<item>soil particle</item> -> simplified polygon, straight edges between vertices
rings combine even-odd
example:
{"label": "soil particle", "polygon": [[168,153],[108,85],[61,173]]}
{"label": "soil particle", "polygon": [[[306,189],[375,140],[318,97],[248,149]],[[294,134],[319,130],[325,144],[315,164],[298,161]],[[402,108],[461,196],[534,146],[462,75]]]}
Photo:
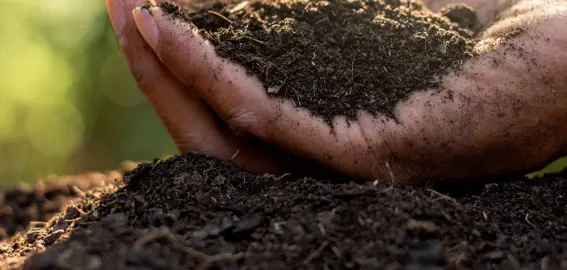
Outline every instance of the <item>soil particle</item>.
{"label": "soil particle", "polygon": [[[29,232],[0,243],[0,265],[11,265],[16,269],[161,269],[516,269],[559,269],[567,266],[567,209],[567,180],[561,175],[530,181],[420,188],[392,186],[385,182],[359,184],[351,182],[338,183],[308,178],[292,178],[284,179],[249,174],[232,165],[198,154],[184,154],[170,159],[144,164],[125,176],[124,180],[91,190],[46,223],[40,223]],[[61,220],[69,223],[66,229],[60,228]]]}
{"label": "soil particle", "polygon": [[474,57],[473,48],[477,41],[473,38],[476,16],[472,10],[463,6],[453,6],[445,9],[443,14],[435,14],[428,10],[418,1],[384,0],[380,1],[366,0],[355,1],[345,0],[316,1],[298,0],[242,1],[217,2],[197,12],[182,12],[180,8],[168,3],[161,4],[162,9],[173,16],[190,22],[198,28],[204,37],[214,44],[219,55],[232,60],[246,67],[249,73],[257,75],[271,95],[292,100],[296,106],[303,107],[329,121],[336,115],[344,115],[349,119],[355,118],[357,111],[361,110],[393,116],[393,109],[400,100],[404,100],[411,92],[438,87],[439,77],[451,71],[458,71],[464,60]]}

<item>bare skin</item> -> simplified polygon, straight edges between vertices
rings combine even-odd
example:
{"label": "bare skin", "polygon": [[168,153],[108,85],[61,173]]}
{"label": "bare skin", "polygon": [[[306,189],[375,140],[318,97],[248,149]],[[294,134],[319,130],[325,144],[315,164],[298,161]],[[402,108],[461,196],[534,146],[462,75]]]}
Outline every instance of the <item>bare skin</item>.
{"label": "bare skin", "polygon": [[[311,159],[353,177],[371,180],[390,180],[396,183],[418,184],[446,179],[463,180],[496,174],[522,172],[541,167],[567,150],[567,91],[567,1],[504,1],[468,0],[464,1],[479,11],[479,20],[486,26],[480,36],[484,40],[477,48],[483,55],[464,64],[464,71],[443,77],[441,89],[426,89],[416,92],[395,108],[396,122],[384,116],[374,117],[361,110],[357,120],[348,125],[342,116],[334,120],[334,134],[323,120],[310,116],[307,111],[294,107],[288,102],[267,96],[259,80],[245,74],[244,68],[217,56],[213,47],[184,23],[166,18],[158,8],[151,8],[151,13],[135,7],[145,4],[146,0],[106,0],[110,16],[122,50],[137,81],[182,152],[202,152],[234,163],[252,172],[281,172],[295,169],[281,167],[281,153],[256,146],[258,140],[299,156]],[[520,27],[525,31],[505,44],[499,44],[494,37]],[[433,11],[453,1],[445,0],[424,1]],[[206,106],[211,108],[222,121],[218,121]]]}

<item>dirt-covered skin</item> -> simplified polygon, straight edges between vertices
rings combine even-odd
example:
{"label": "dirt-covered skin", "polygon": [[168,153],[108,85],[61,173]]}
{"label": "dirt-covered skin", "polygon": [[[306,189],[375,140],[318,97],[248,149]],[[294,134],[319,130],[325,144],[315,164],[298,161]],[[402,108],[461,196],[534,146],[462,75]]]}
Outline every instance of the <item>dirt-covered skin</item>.
{"label": "dirt-covered skin", "polygon": [[[326,269],[480,269],[558,269],[567,267],[567,217],[566,204],[567,180],[560,176],[550,176],[540,180],[504,183],[415,188],[393,186],[385,182],[363,184],[330,182],[308,178],[288,179],[251,175],[232,165],[197,154],[186,154],[174,158],[143,165],[125,177],[125,185],[121,182],[87,192],[85,197],[59,214],[42,228],[34,228],[30,231],[1,244],[0,266],[4,267],[10,263],[17,269],[26,261],[24,269]],[[35,251],[45,252],[24,260]]]}
{"label": "dirt-covered skin", "polygon": [[473,32],[464,26],[471,28],[476,24],[476,15],[460,13],[442,17],[427,10],[420,2],[390,1],[307,1],[256,1],[245,6],[239,1],[231,1],[227,4],[218,3],[201,11],[187,14],[177,6],[167,2],[161,4],[162,9],[173,16],[184,19],[195,25],[203,36],[211,41],[219,55],[244,66],[250,74],[256,75],[263,83],[269,94],[291,100],[295,106],[306,108],[314,115],[324,117],[330,124],[336,115],[343,115],[353,121],[360,110],[392,116],[395,106],[412,92],[440,86],[439,78],[451,71],[458,70],[464,61],[473,57],[473,48],[477,41],[472,38]]}
{"label": "dirt-covered skin", "polygon": [[[163,65],[145,65],[145,69],[162,69],[173,74],[173,79],[152,79],[155,73],[145,73],[145,82],[172,82],[162,86],[148,83],[145,88],[151,99],[158,103],[154,108],[166,116],[161,117],[172,129],[172,134],[183,151],[198,151],[208,153],[252,171],[266,171],[278,164],[278,156],[240,140],[243,133],[298,156],[309,158],[348,175],[368,180],[387,179],[397,183],[423,184],[429,181],[474,179],[478,177],[507,173],[523,173],[540,168],[567,150],[565,111],[567,110],[567,84],[562,73],[567,67],[567,37],[562,30],[567,19],[567,1],[525,1],[499,12],[498,20],[483,25],[484,32],[479,34],[474,50],[478,55],[464,62],[460,71],[443,76],[438,87],[415,91],[395,106],[393,118],[361,111],[355,121],[339,116],[334,119],[332,129],[324,119],[315,117],[307,110],[293,105],[295,101],[276,99],[269,96],[260,79],[249,75],[246,68],[218,55],[217,50],[197,30],[181,20],[173,19],[158,7],[137,9],[133,14],[137,29],[151,49],[150,57],[156,57]],[[202,107],[202,103],[170,100],[175,94],[163,94],[169,90],[203,100],[214,113]],[[192,114],[176,114],[171,105],[197,111]],[[145,54],[126,53],[127,57],[134,59]],[[126,40],[130,32],[121,32],[120,37]],[[190,128],[196,125],[205,126],[205,129]],[[141,61],[131,60],[139,66],[144,66]],[[254,158],[259,151],[262,158]]]}

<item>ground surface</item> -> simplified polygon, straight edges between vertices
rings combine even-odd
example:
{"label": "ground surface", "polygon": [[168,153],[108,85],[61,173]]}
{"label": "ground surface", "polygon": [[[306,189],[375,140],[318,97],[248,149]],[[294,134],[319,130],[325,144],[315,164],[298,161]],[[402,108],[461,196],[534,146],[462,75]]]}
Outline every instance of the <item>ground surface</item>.
{"label": "ground surface", "polygon": [[29,232],[23,231],[0,244],[0,266],[30,269],[277,269],[461,269],[465,268],[486,269],[555,269],[567,267],[567,255],[563,251],[567,246],[567,181],[561,176],[551,176],[539,181],[528,180],[508,183],[452,186],[423,188],[393,187],[385,181],[364,184],[334,183],[306,178],[297,179],[250,175],[230,165],[197,154],[188,154],[168,160],[143,165],[119,182],[107,181],[106,186],[86,190],[47,223],[34,223]]}

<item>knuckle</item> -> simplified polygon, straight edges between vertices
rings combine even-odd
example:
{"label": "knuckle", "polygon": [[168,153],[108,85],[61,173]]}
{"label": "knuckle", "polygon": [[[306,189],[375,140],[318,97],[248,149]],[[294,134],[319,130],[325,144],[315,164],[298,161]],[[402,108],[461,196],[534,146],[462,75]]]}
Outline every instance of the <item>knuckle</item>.
{"label": "knuckle", "polygon": [[126,39],[126,36],[120,34],[119,36],[118,34],[118,44],[120,49],[123,50],[129,47],[129,41],[127,37]]}
{"label": "knuckle", "polygon": [[193,132],[183,132],[185,133],[174,132],[172,134],[172,138],[180,151],[185,152],[196,152],[204,154],[211,154],[215,152],[213,150],[214,146],[212,145],[205,144],[201,134]]}
{"label": "knuckle", "polygon": [[259,128],[259,119],[255,113],[249,110],[235,110],[228,116],[226,121],[228,125],[235,133],[244,132],[253,133],[255,134],[262,129]]}
{"label": "knuckle", "polygon": [[140,89],[141,90],[145,93],[149,92],[151,88],[153,83],[151,74],[148,74],[147,70],[145,67],[144,63],[143,63],[139,61],[135,61],[130,65],[131,67],[131,72]]}
{"label": "knuckle", "polygon": [[149,92],[149,89],[151,85],[151,82],[146,73],[142,71],[136,70],[138,71],[133,71],[133,74],[136,81],[140,90],[141,90],[146,93]]}

